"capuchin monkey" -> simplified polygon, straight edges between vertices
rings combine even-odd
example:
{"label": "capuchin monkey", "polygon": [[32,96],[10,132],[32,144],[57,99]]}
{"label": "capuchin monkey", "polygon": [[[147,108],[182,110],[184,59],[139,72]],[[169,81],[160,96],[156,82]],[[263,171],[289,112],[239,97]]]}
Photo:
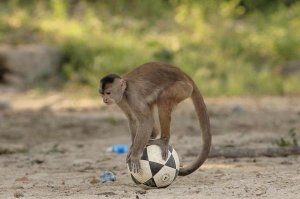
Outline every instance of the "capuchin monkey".
{"label": "capuchin monkey", "polygon": [[[209,153],[211,144],[210,123],[208,113],[202,95],[193,81],[189,76],[176,67],[171,65],[154,62],[144,64],[129,72],[123,75],[119,76],[115,74],[111,74],[104,77],[100,80],[100,85],[99,92],[103,99],[103,102],[108,105],[117,104],[125,114],[129,121],[129,126],[131,134],[132,144],[128,153],[126,160],[131,171],[136,172],[140,172],[140,160],[144,147],[148,144],[156,144],[161,148],[162,154],[162,158],[166,160],[168,153],[168,149],[170,137],[170,130],[171,114],[174,107],[179,103],[187,98],[191,97],[197,114],[202,131],[202,150],[196,160],[191,164],[180,168],[179,172],[179,176],[185,176],[197,170],[204,162],[207,158]],[[161,137],[159,139],[153,140],[159,134],[154,122],[153,109],[153,105],[157,105],[159,117]]]}

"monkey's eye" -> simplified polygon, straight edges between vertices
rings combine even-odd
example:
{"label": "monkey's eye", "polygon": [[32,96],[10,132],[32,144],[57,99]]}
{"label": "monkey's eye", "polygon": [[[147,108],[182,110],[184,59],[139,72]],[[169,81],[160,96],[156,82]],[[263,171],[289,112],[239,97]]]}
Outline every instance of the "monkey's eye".
{"label": "monkey's eye", "polygon": [[108,91],[108,92],[105,93],[108,95],[110,95],[112,93]]}

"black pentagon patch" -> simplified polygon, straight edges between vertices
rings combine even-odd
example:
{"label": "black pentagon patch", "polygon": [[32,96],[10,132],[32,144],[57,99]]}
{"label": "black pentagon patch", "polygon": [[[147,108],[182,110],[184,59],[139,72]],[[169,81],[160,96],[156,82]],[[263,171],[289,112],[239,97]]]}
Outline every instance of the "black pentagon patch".
{"label": "black pentagon patch", "polygon": [[157,186],[153,178],[152,178],[147,181],[148,182],[142,183],[145,185],[151,187],[157,187]]}
{"label": "black pentagon patch", "polygon": [[160,171],[160,169],[165,165],[163,165],[159,163],[149,161],[150,168],[152,175],[153,176]]}
{"label": "black pentagon patch", "polygon": [[176,164],[173,156],[172,154],[166,163],[165,166],[166,166],[176,169]]}
{"label": "black pentagon patch", "polygon": [[134,177],[131,173],[131,177],[133,181],[137,184],[142,184]]}
{"label": "black pentagon patch", "polygon": [[170,152],[171,154],[173,152],[173,148],[170,144],[168,148],[168,149]]}
{"label": "black pentagon patch", "polygon": [[143,153],[141,159],[141,160],[145,160],[148,161],[149,160],[148,157],[147,149],[145,148],[143,151]]}

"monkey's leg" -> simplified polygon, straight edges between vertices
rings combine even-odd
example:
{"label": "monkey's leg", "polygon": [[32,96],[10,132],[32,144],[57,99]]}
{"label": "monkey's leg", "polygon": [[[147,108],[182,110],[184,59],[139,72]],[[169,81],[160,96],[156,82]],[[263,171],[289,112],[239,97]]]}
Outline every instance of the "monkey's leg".
{"label": "monkey's leg", "polygon": [[151,108],[153,120],[154,122],[153,129],[151,135],[151,139],[154,139],[158,136],[159,132],[157,125],[155,124],[154,117],[154,106],[151,107]]}
{"label": "monkey's leg", "polygon": [[155,123],[151,134],[151,139],[154,139],[158,136],[159,132],[158,128]]}
{"label": "monkey's leg", "polygon": [[191,96],[191,95],[193,88],[189,83],[182,81],[178,81],[173,84],[164,90],[163,90],[159,96],[157,101],[159,117],[161,129],[161,139],[157,140],[155,144],[159,145],[162,151],[162,157],[165,161],[166,160],[168,155],[168,149],[170,136],[170,132],[171,114],[174,107],[179,103],[185,99]]}

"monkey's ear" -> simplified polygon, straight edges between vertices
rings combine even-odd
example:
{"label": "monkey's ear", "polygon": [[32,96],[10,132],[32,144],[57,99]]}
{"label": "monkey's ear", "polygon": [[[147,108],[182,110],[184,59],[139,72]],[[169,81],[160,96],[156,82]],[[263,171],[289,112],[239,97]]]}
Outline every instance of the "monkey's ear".
{"label": "monkey's ear", "polygon": [[121,78],[120,81],[122,90],[124,91],[125,90],[127,85],[126,80],[125,80]]}

